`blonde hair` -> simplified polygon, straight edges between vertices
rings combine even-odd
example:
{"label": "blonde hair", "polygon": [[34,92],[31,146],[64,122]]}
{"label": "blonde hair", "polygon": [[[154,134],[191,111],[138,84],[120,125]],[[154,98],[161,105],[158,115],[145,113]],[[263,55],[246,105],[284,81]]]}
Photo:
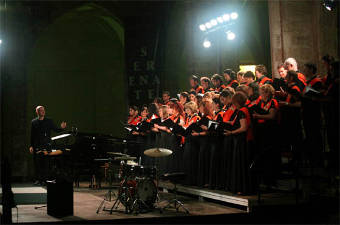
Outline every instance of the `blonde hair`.
{"label": "blonde hair", "polygon": [[271,94],[269,95],[274,96],[275,92],[275,90],[272,85],[268,84],[265,84],[261,86],[260,89],[261,91],[267,94]]}
{"label": "blonde hair", "polygon": [[206,92],[203,97],[203,99],[212,99],[213,97],[213,93],[211,92]]}
{"label": "blonde hair", "polygon": [[213,114],[213,107],[212,102],[214,102],[210,99],[207,99],[203,100],[200,104],[200,108],[202,105],[203,109],[203,113],[204,115],[208,115],[212,116]]}
{"label": "blonde hair", "polygon": [[160,105],[159,111],[161,111],[163,115],[164,119],[165,118],[169,116],[168,108],[169,109],[168,105],[162,105],[161,107]]}
{"label": "blonde hair", "polygon": [[235,93],[235,89],[232,87],[228,87],[230,86],[227,87],[223,90],[227,90],[232,93],[233,96]]}
{"label": "blonde hair", "polygon": [[244,72],[240,70],[240,71],[237,72],[237,75],[242,76],[244,75]]}
{"label": "blonde hair", "polygon": [[185,109],[189,109],[190,110],[194,113],[196,113],[198,109],[198,107],[196,103],[192,101],[191,101],[187,103],[186,103],[184,107]]}

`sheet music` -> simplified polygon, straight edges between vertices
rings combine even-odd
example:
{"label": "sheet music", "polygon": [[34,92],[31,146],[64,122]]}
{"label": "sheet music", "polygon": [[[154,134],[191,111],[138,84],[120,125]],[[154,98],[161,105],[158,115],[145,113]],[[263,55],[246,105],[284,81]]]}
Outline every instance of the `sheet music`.
{"label": "sheet music", "polygon": [[132,132],[132,128],[127,127],[123,127],[130,132],[131,130]]}
{"label": "sheet music", "polygon": [[318,94],[320,93],[320,92],[314,89],[308,85],[307,87],[306,85],[305,93],[309,92],[310,91],[314,92]]}
{"label": "sheet music", "polygon": [[208,124],[208,128],[210,128],[212,124],[213,125],[214,125],[216,130],[217,126],[218,126],[218,122],[210,120],[209,120]]}

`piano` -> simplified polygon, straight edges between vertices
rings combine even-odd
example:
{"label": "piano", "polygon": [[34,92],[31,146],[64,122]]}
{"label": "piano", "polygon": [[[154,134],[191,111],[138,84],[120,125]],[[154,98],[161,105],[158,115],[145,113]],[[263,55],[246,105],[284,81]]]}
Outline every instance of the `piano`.
{"label": "piano", "polygon": [[71,132],[67,132],[52,138],[54,148],[64,149],[63,162],[64,171],[68,171],[66,175],[72,179],[79,188],[80,179],[88,180],[90,183],[89,187],[93,188],[99,185],[100,187],[100,181],[103,176],[103,165],[110,159],[118,175],[120,161],[113,161],[113,156],[106,152],[113,152],[126,153],[128,149],[139,144],[141,144],[130,138],[121,138],[99,133]]}

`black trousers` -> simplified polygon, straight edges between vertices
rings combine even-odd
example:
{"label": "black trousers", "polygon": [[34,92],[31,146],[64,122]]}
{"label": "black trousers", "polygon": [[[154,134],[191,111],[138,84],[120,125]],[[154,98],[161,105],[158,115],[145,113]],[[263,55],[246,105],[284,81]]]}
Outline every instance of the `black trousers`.
{"label": "black trousers", "polygon": [[48,157],[42,154],[35,154],[34,152],[33,158],[34,162],[35,178],[38,181],[42,182],[47,180],[48,179],[49,169],[49,161]]}

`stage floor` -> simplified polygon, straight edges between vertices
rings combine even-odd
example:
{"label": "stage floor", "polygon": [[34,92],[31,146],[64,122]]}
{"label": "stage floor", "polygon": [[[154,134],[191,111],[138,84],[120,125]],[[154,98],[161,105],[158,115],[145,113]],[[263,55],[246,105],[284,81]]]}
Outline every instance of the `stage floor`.
{"label": "stage floor", "polygon": [[[182,208],[178,213],[175,209],[167,209],[162,213],[157,209],[166,205],[168,200],[173,198],[173,193],[162,192],[171,184],[163,183],[159,191],[160,201],[155,203],[156,209],[147,213],[133,214],[126,214],[124,211],[125,207],[120,204],[118,208],[119,212],[114,211],[111,215],[108,211],[100,210],[98,214],[96,212],[105,195],[108,191],[107,184],[101,189],[95,189],[89,188],[89,182],[81,182],[79,188],[74,188],[74,212],[73,216],[58,218],[48,215],[46,207],[35,209],[36,206],[43,206],[47,204],[18,204],[18,214],[16,208],[12,208],[12,219],[13,223],[27,223],[34,224],[59,223],[68,224],[72,223],[85,224],[107,224],[111,223],[120,224],[189,224],[197,223],[200,224],[233,223],[237,224],[284,223],[334,223],[339,221],[339,210],[338,199],[326,199],[308,203],[303,203],[301,200],[297,205],[293,193],[264,193],[262,196],[263,202],[259,205],[254,203],[252,212],[247,212],[247,208],[225,202],[224,199],[241,198],[250,202],[255,203],[257,199],[257,195],[249,196],[235,196],[230,193],[207,189],[188,187],[184,186],[180,187],[181,193],[178,198],[191,213],[187,215]],[[44,188],[34,186],[31,184],[13,184],[11,189],[18,188],[27,188],[27,192],[35,188],[40,190]],[[105,201],[105,208],[110,209],[114,203],[115,197],[110,201]],[[209,196],[222,196],[222,200],[209,199]],[[117,191],[115,187],[113,190],[116,195]],[[0,206],[0,212],[2,212],[2,206]],[[203,194],[203,198],[199,196]]]}
{"label": "stage floor", "polygon": [[[157,208],[164,207],[169,199],[173,198],[173,194],[159,191],[160,201],[155,203],[156,208],[151,212],[135,214],[126,214],[124,211],[125,208],[121,203],[118,208],[119,212],[114,212],[111,214],[107,211],[100,210],[98,214],[96,212],[105,195],[108,191],[108,189],[92,189],[84,187],[74,188],[74,215],[61,218],[56,218],[47,214],[47,208],[45,207],[35,209],[36,206],[43,206],[42,204],[26,205],[17,205],[18,211],[14,208],[12,210],[12,219],[13,223],[43,223],[69,221],[79,222],[92,221],[108,221],[117,220],[118,223],[124,223],[125,221],[139,221],[142,219],[148,219],[144,221],[152,221],[156,222],[161,220],[166,221],[168,217],[170,222],[175,217],[181,217],[200,216],[215,215],[238,214],[244,214],[247,213],[243,210],[227,206],[212,202],[204,201],[200,201],[194,197],[179,195],[177,196],[179,200],[183,202],[185,206],[190,212],[188,215],[181,207],[178,213],[172,208],[164,210],[161,214]],[[106,209],[110,209],[114,202],[114,196],[112,201],[105,201],[104,205]],[[117,190],[113,189],[116,195]]]}

